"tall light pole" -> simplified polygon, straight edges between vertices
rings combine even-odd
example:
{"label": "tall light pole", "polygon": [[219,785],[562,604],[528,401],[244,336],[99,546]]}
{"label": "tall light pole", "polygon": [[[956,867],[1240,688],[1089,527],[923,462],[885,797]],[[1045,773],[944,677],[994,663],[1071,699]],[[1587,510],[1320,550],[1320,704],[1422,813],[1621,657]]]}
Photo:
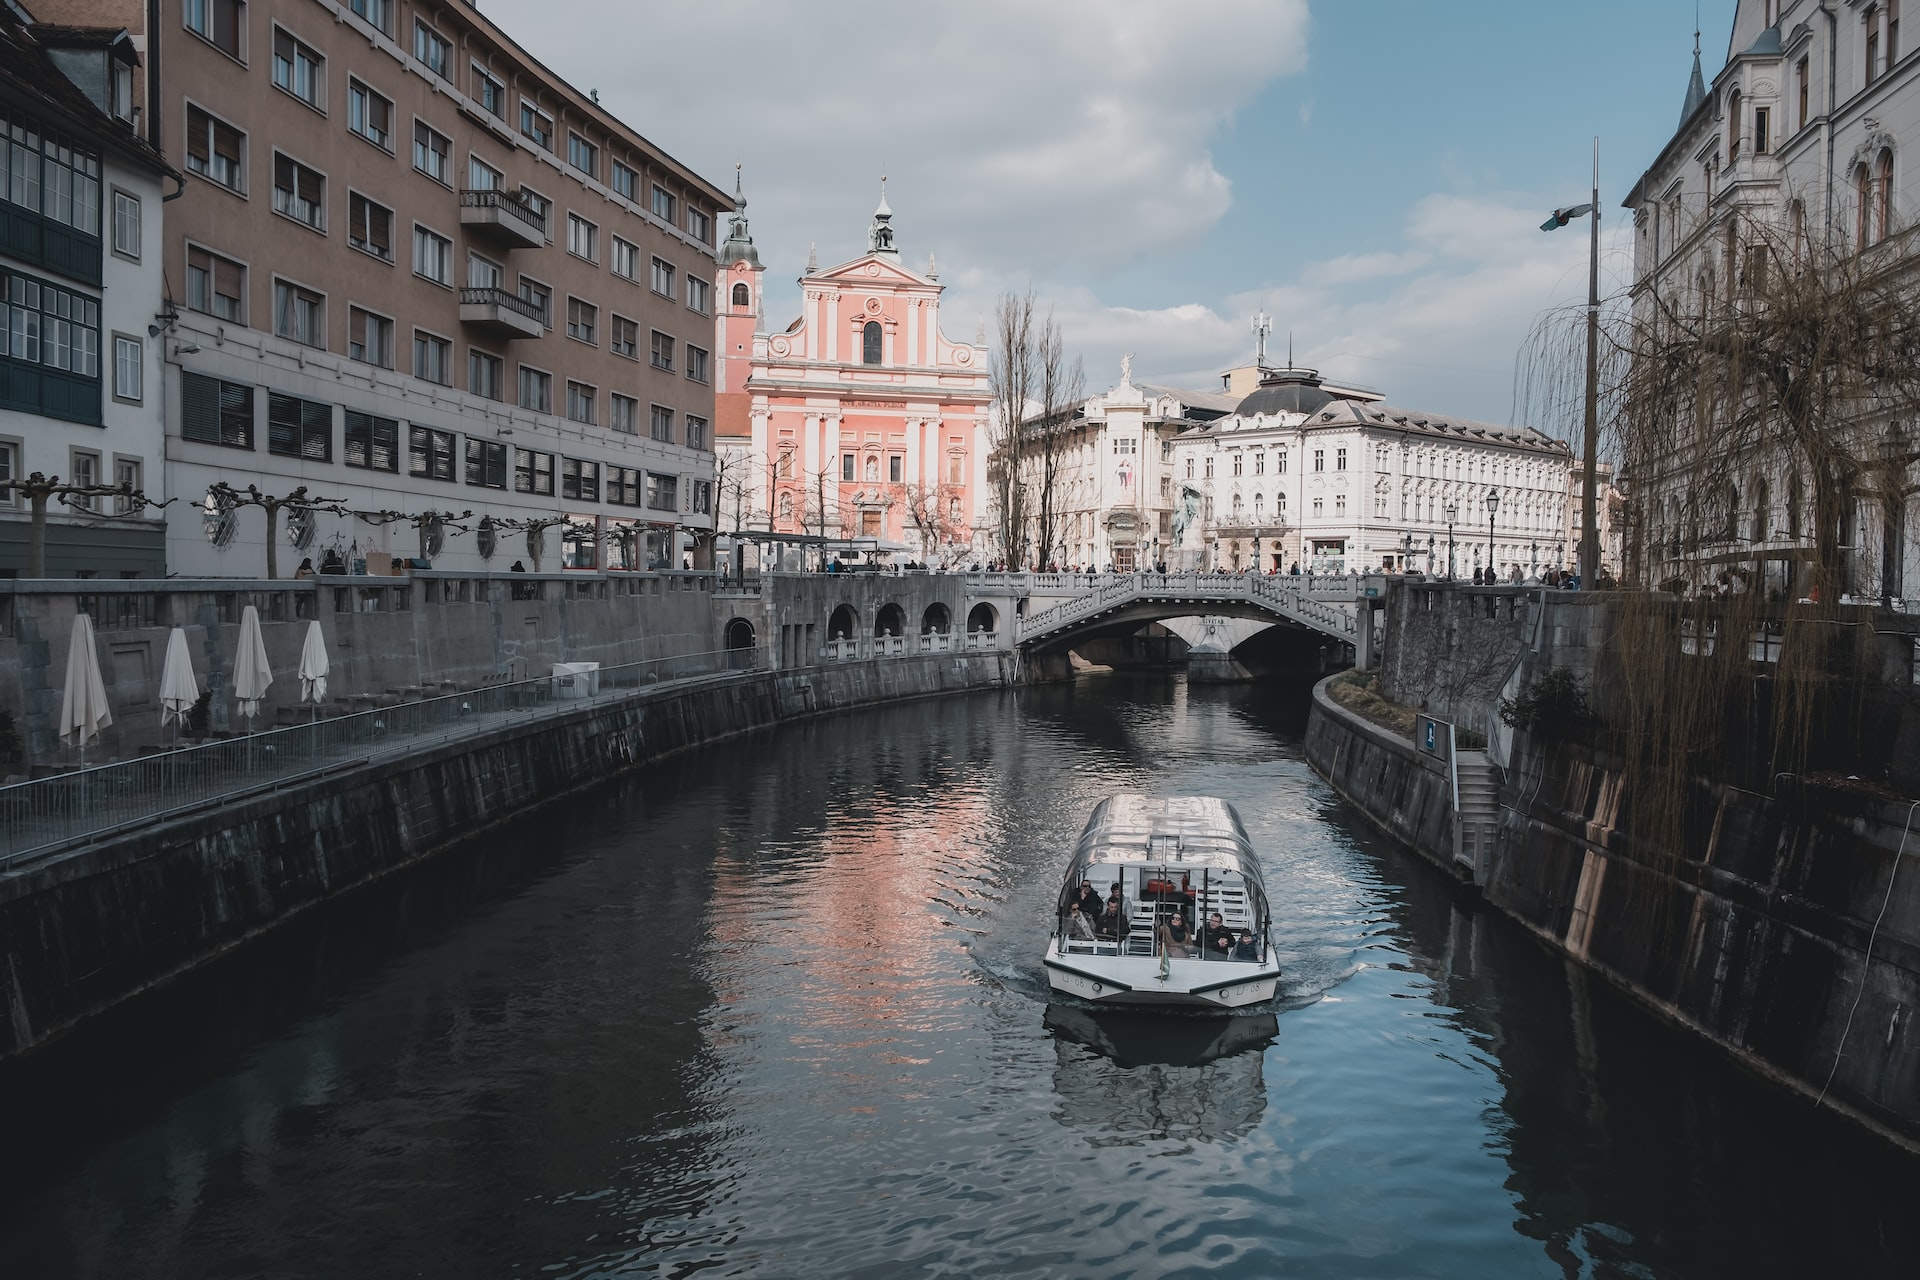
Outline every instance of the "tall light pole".
{"label": "tall light pole", "polygon": [[1495,565],[1494,538],[1495,534],[1495,519],[1500,500],[1500,496],[1497,489],[1489,489],[1485,498],[1485,504],[1489,517],[1488,571],[1494,571]]}
{"label": "tall light pole", "polygon": [[1454,528],[1457,516],[1457,505],[1454,499],[1448,498],[1444,505],[1444,514],[1448,528],[1448,545],[1447,578],[1450,580],[1454,578],[1456,573]]}
{"label": "tall light pole", "polygon": [[1599,211],[1598,186],[1598,140],[1596,136],[1593,146],[1593,180],[1591,201],[1588,205],[1556,210],[1542,225],[1542,230],[1551,231],[1568,224],[1574,217],[1590,216],[1590,269],[1587,329],[1584,448],[1585,459],[1581,499],[1581,530],[1578,571],[1581,587],[1590,590],[1598,575],[1599,545],[1597,527],[1597,394]]}

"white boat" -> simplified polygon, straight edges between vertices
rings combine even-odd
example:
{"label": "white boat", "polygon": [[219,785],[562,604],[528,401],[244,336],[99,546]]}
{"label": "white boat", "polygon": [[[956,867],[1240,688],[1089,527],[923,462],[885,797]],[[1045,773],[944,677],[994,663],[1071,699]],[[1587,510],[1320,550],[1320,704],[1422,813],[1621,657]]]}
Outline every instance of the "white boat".
{"label": "white boat", "polygon": [[[1237,812],[1223,799],[1200,796],[1158,798],[1123,792],[1097,804],[1078,840],[1056,902],[1056,921],[1044,960],[1052,990],[1102,1005],[1154,1005],[1234,1010],[1273,1000],[1281,972],[1271,944],[1267,898],[1250,839]],[[1075,925],[1073,911],[1082,884],[1090,882],[1104,904],[1114,884],[1120,887],[1125,926],[1086,931]],[[1207,927],[1215,915],[1236,941],[1228,950],[1202,944]],[[1191,928],[1188,947],[1175,942],[1168,927],[1177,916]]]}

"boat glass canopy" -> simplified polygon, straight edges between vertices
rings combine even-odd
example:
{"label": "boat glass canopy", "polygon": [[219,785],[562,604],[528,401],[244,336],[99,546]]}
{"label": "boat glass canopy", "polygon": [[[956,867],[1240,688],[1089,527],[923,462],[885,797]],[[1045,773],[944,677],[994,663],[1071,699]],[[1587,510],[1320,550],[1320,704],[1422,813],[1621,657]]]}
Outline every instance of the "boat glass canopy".
{"label": "boat glass canopy", "polygon": [[1256,885],[1262,880],[1249,835],[1236,811],[1225,801],[1211,796],[1151,797],[1131,792],[1108,797],[1096,806],[1078,840],[1065,878],[1068,885],[1079,881],[1090,866],[1132,864],[1218,869],[1237,873]]}

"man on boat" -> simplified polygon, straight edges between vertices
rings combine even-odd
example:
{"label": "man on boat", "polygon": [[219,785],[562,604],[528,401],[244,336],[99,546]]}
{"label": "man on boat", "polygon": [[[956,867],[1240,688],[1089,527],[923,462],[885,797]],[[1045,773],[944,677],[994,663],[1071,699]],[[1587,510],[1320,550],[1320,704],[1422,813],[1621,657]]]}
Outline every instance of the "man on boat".
{"label": "man on boat", "polygon": [[1076,901],[1083,915],[1088,921],[1090,925],[1102,916],[1104,905],[1090,879],[1082,881],[1077,893]]}
{"label": "man on boat", "polygon": [[1243,927],[1239,932],[1238,939],[1233,950],[1233,958],[1237,960],[1250,961],[1255,961],[1259,959],[1257,945],[1252,931],[1248,928]]}
{"label": "man on boat", "polygon": [[1129,906],[1122,893],[1120,882],[1114,882],[1103,909],[1101,931],[1117,941],[1124,941],[1130,931],[1130,915]]}
{"label": "man on boat", "polygon": [[1232,931],[1225,927],[1221,913],[1216,911],[1210,914],[1207,924],[1203,932],[1203,943],[1210,958],[1225,958],[1231,954],[1235,941]]}

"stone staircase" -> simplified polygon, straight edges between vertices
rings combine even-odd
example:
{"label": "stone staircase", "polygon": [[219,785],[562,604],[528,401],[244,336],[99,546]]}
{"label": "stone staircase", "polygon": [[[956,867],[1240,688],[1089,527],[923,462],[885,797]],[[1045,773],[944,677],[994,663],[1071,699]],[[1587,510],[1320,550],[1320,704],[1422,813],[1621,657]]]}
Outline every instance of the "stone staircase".
{"label": "stone staircase", "polygon": [[1499,820],[1498,772],[1485,751],[1461,750],[1455,756],[1460,801],[1455,818],[1455,859],[1462,873],[1477,884],[1482,880],[1487,861],[1492,853]]}

